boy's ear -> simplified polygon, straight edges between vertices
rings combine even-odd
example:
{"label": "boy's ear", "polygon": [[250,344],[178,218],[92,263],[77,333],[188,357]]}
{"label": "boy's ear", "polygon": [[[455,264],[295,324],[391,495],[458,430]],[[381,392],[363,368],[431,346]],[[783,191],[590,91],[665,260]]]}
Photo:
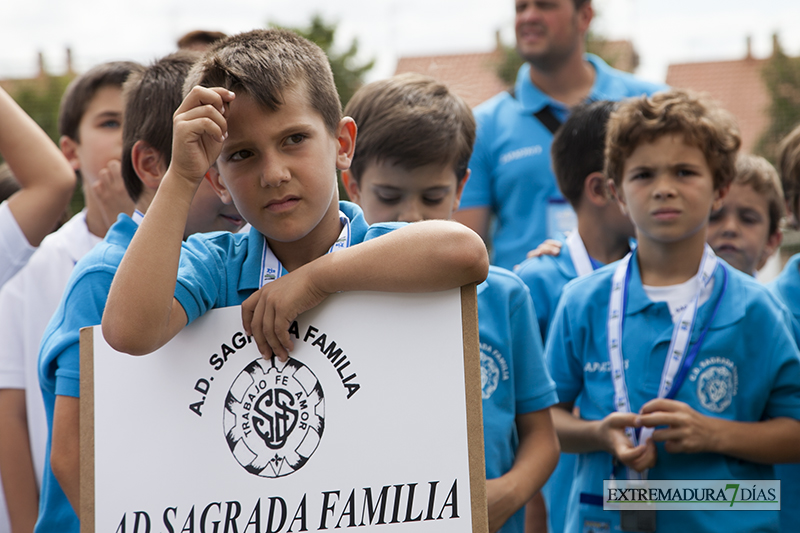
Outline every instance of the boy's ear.
{"label": "boy's ear", "polygon": [[166,172],[164,161],[161,153],[143,140],[138,140],[132,148],[131,155],[132,165],[137,175],[146,187],[153,190],[157,189],[161,180]]}
{"label": "boy's ear", "polygon": [[354,154],[357,132],[357,128],[353,119],[349,117],[345,117],[341,119],[337,128],[337,134],[338,150],[336,164],[338,170],[345,170],[349,168]]}
{"label": "boy's ear", "polygon": [[730,189],[730,184],[729,184],[715,190],[715,196],[711,211],[712,213],[721,209],[724,199]]}
{"label": "boy's ear", "polygon": [[79,145],[75,140],[67,136],[61,136],[59,140],[59,146],[64,156],[68,160],[72,167],[76,171],[80,169],[80,162],[77,153],[77,149]]}
{"label": "boy's ear", "polygon": [[607,180],[601,172],[591,172],[584,181],[583,197],[598,207],[603,207],[607,205],[609,201],[614,201],[607,184]]}
{"label": "boy's ear", "polygon": [[607,179],[606,184],[608,189],[617,203],[621,211],[624,215],[629,216],[626,203],[623,195],[621,189],[617,189],[612,179]]}
{"label": "boy's ear", "polygon": [[455,199],[452,212],[454,212],[458,210],[465,185],[469,178],[471,174],[471,170],[467,169],[464,177],[457,186],[456,192]]}
{"label": "boy's ear", "polygon": [[220,199],[224,204],[229,205],[233,202],[231,194],[225,185],[217,168],[216,163],[209,168],[204,177],[211,185],[214,190],[220,198]]}
{"label": "boy's ear", "polygon": [[775,232],[769,236],[761,257],[756,267],[756,270],[760,270],[782,243],[783,235],[781,229],[777,228]]}
{"label": "boy's ear", "polygon": [[341,172],[342,179],[344,187],[349,197],[352,202],[360,205],[360,187],[358,182],[353,176],[349,169]]}

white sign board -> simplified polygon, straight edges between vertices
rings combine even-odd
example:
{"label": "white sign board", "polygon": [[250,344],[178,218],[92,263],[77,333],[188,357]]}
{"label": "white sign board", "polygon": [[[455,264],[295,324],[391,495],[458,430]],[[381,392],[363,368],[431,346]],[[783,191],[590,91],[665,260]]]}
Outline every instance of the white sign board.
{"label": "white sign board", "polygon": [[99,326],[82,332],[81,435],[81,501],[82,531],[129,533],[274,533],[340,529],[469,532],[487,530],[475,293],[473,286],[444,292],[424,294],[347,293],[334,295],[317,308],[300,316],[290,330],[295,348],[288,363],[263,359],[242,330],[240,307],[215,310],[196,321],[163,348],[147,356],[135,357],[115,352],[105,343]]}

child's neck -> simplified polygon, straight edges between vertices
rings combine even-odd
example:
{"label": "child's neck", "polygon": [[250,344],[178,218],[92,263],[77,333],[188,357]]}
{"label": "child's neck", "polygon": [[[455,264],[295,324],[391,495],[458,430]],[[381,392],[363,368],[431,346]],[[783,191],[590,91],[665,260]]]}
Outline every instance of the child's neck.
{"label": "child's neck", "polygon": [[685,282],[697,274],[702,260],[706,242],[706,229],[701,229],[695,235],[677,242],[667,243],[654,241],[639,234],[637,240],[637,257],[641,275],[642,284],[650,286],[666,286],[675,285]]}
{"label": "child's neck", "polygon": [[621,259],[630,251],[629,241],[629,237],[608,230],[596,221],[585,218],[579,218],[578,223],[578,232],[590,257],[604,264],[608,264]]}
{"label": "child's neck", "polygon": [[327,212],[317,226],[304,237],[296,241],[288,242],[279,242],[267,237],[267,242],[270,248],[285,269],[290,272],[326,254],[337,240],[342,230],[342,225],[339,219],[337,201],[336,208]]}

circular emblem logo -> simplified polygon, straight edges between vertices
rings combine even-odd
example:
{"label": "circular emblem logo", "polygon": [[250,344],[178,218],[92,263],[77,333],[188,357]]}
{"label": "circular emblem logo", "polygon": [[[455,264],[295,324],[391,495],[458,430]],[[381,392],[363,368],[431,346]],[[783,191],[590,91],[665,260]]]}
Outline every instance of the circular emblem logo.
{"label": "circular emblem logo", "polygon": [[498,386],[500,375],[500,371],[495,361],[481,350],[480,355],[481,382],[482,390],[482,399],[489,399]]}
{"label": "circular emblem logo", "polygon": [[234,457],[248,472],[263,477],[274,478],[288,475],[300,469],[317,449],[324,429],[324,395],[318,379],[306,365],[292,358],[283,363],[274,358],[268,361],[260,358],[249,364],[235,379],[227,395],[223,423],[227,442]]}
{"label": "circular emblem logo", "polygon": [[731,403],[735,391],[734,376],[730,369],[723,366],[711,366],[702,372],[697,379],[697,396],[702,406],[710,411],[719,413],[725,410]]}

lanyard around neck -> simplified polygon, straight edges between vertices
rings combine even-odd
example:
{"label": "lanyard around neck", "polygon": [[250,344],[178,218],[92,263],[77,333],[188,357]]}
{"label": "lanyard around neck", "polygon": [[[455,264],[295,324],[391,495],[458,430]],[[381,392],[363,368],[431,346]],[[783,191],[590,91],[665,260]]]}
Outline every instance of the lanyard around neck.
{"label": "lanyard around neck", "polygon": [[[703,257],[696,277],[697,285],[693,299],[681,313],[673,328],[672,336],[659,387],[658,398],[674,398],[697,354],[708,330],[718,310],[727,285],[727,272],[723,266],[723,286],[715,307],[705,327],[692,350],[686,353],[692,334],[701,292],[712,279],[719,260],[711,249],[706,243]],[[614,392],[615,409],[620,412],[631,412],[629,398],[625,380],[624,361],[622,353],[622,329],[632,262],[635,250],[622,259],[616,269],[613,277],[607,325],[608,348]],[[626,427],[625,431],[634,446],[645,442],[652,434],[654,428],[643,428],[638,436],[632,427]],[[640,477],[635,472],[629,471],[629,477],[634,478]]]}
{"label": "lanyard around neck", "polygon": [[585,245],[576,228],[575,230],[570,233],[566,240],[566,244],[569,250],[571,259],[575,268],[577,276],[581,277],[595,271],[591,259],[585,247]]}
{"label": "lanyard around neck", "polygon": [[[259,288],[281,277],[283,273],[283,268],[280,262],[268,245],[266,238],[262,236],[263,240],[263,249],[259,282]],[[327,253],[329,253],[349,247],[351,243],[350,220],[342,211],[339,211],[339,218],[342,225],[342,229],[339,236]]]}

